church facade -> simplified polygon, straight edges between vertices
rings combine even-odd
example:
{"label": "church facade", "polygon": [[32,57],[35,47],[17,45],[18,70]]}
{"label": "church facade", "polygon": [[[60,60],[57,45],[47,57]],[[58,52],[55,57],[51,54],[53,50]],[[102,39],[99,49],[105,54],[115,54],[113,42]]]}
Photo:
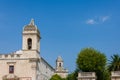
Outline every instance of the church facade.
{"label": "church facade", "polygon": [[13,53],[5,54],[0,54],[0,80],[48,80],[50,79],[52,75],[57,74],[64,78],[68,75],[68,70],[65,70],[63,66],[63,61],[61,57],[58,57],[56,61],[56,67],[55,69],[49,64],[48,63],[45,59],[40,56],[40,40],[41,38],[40,33],[37,27],[34,23],[34,20],[31,20],[30,24],[26,25],[23,30],[22,37],[23,41],[22,39],[22,49]]}

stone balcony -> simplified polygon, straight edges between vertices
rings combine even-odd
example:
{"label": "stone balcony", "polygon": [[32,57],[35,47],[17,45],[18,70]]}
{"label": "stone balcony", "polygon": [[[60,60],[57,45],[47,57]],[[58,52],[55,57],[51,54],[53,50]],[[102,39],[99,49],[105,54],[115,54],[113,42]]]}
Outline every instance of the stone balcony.
{"label": "stone balcony", "polygon": [[120,80],[120,71],[112,71],[111,74],[111,80]]}
{"label": "stone balcony", "polygon": [[78,80],[96,80],[96,76],[95,72],[79,72],[78,75]]}

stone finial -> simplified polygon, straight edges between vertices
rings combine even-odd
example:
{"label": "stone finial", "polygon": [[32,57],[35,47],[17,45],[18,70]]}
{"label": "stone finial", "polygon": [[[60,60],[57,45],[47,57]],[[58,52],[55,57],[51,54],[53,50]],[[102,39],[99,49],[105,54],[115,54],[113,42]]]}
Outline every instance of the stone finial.
{"label": "stone finial", "polygon": [[31,19],[30,24],[30,25],[34,25],[34,19]]}

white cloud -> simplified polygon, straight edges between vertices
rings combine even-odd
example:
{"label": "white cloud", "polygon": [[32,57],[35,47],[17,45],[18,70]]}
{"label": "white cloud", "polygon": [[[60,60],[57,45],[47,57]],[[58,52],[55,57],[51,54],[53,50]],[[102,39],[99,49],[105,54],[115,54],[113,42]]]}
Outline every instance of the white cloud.
{"label": "white cloud", "polygon": [[88,24],[95,24],[96,23],[94,19],[90,19],[85,22]]}
{"label": "white cloud", "polygon": [[107,21],[109,18],[109,16],[104,16],[101,18],[102,22],[103,22]]}
{"label": "white cloud", "polygon": [[98,17],[92,18],[87,20],[86,23],[87,24],[93,25],[94,24],[100,24],[106,22],[108,19],[109,21],[110,16],[101,16],[103,17],[99,16]]}

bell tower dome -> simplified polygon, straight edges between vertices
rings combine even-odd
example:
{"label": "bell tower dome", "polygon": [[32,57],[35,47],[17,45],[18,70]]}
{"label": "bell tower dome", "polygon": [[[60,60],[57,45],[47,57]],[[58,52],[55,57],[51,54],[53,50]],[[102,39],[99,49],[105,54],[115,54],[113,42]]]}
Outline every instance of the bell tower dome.
{"label": "bell tower dome", "polygon": [[34,21],[35,20],[31,19],[30,23],[23,28],[23,35],[22,48],[23,51],[35,51],[39,53],[40,53],[40,33],[37,27],[34,23]]}

